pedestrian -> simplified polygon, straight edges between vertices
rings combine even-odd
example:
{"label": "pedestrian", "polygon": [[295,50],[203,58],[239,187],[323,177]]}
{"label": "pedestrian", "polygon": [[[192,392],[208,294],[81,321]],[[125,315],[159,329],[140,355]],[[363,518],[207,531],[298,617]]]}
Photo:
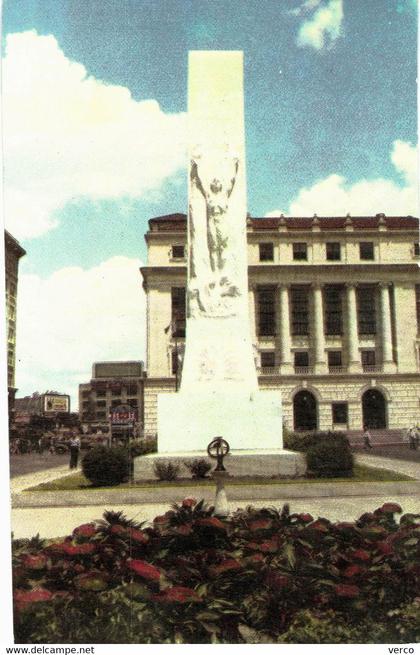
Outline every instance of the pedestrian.
{"label": "pedestrian", "polygon": [[364,448],[365,450],[372,449],[371,438],[371,436],[366,426],[364,428],[363,440]]}
{"label": "pedestrian", "polygon": [[80,443],[81,445],[80,439],[76,436],[72,436],[69,443],[70,457],[70,468],[77,468],[80,448]]}
{"label": "pedestrian", "polygon": [[411,450],[415,450],[416,448],[416,436],[414,427],[410,427],[408,431],[409,447]]}
{"label": "pedestrian", "polygon": [[44,448],[44,442],[42,437],[40,437],[38,441],[38,452],[41,456],[43,454]]}

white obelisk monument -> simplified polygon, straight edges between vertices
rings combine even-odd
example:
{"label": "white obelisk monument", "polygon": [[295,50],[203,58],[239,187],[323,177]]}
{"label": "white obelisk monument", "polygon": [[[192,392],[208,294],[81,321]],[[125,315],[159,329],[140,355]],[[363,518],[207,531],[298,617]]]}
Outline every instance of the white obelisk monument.
{"label": "white obelisk monument", "polygon": [[248,277],[246,223],[247,210],[246,193],[243,76],[243,53],[234,51],[194,51],[189,54],[188,109],[189,184],[187,314],[185,352],[180,390],[175,394],[161,394],[158,399],[158,453],[204,451],[214,437],[221,436],[228,441],[233,450],[263,450],[282,449],[281,397],[278,391],[259,391],[251,338],[248,301]]}

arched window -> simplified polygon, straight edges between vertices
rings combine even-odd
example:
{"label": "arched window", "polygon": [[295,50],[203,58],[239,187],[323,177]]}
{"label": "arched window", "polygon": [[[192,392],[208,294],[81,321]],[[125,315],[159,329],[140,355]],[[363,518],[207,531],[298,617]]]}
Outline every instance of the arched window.
{"label": "arched window", "polygon": [[383,429],[387,427],[386,412],[386,401],[382,393],[377,389],[369,389],[362,395],[362,400],[363,426],[369,429]]}
{"label": "arched window", "polygon": [[309,390],[300,390],[294,397],[293,401],[294,423],[294,430],[316,430],[318,421],[317,418],[317,402],[315,397]]}

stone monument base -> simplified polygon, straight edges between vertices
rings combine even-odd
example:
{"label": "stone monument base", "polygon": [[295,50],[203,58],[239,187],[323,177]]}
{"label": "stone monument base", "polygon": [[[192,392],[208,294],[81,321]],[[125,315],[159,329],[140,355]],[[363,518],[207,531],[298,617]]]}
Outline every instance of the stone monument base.
{"label": "stone monument base", "polygon": [[[301,453],[281,449],[263,450],[233,450],[224,458],[224,464],[229,474],[227,484],[236,477],[251,476],[265,478],[284,477],[302,477],[306,471],[305,456]],[[183,466],[183,462],[189,462],[195,459],[206,459],[212,464],[213,470],[216,465],[216,460],[209,458],[205,450],[193,451],[167,453],[156,453],[138,457],[134,461],[134,481],[156,479],[153,469],[154,464],[157,460],[180,465],[180,477],[190,477],[190,473],[187,468]]]}
{"label": "stone monument base", "polygon": [[227,384],[223,391],[207,390],[180,392],[173,394],[162,394],[158,396],[158,452],[162,454],[189,451],[197,451],[206,452],[208,444],[216,437],[220,436],[228,442],[232,450],[273,449],[283,449],[282,426],[281,395],[278,391],[258,391],[250,392],[242,389],[230,388]]}

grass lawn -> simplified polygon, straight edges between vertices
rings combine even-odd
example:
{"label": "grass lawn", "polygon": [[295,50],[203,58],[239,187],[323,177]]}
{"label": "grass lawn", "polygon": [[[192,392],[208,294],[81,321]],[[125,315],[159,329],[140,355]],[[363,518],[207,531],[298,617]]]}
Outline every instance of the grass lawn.
{"label": "grass lawn", "polygon": [[[266,485],[283,483],[292,484],[311,484],[323,482],[345,483],[350,482],[403,481],[414,480],[411,477],[389,470],[355,464],[354,469],[354,475],[350,478],[272,478],[264,479],[250,476],[246,477],[236,478],[226,481],[227,486],[234,485]],[[107,487],[95,487],[79,472],[68,476],[54,480],[27,489],[24,491],[63,491],[86,490],[93,491],[107,489],[123,490],[135,488],[191,487],[209,486],[215,484],[212,479],[196,480],[189,478],[182,478],[172,482],[167,482],[155,480],[145,481],[140,481],[136,483],[124,483],[117,486]]]}

